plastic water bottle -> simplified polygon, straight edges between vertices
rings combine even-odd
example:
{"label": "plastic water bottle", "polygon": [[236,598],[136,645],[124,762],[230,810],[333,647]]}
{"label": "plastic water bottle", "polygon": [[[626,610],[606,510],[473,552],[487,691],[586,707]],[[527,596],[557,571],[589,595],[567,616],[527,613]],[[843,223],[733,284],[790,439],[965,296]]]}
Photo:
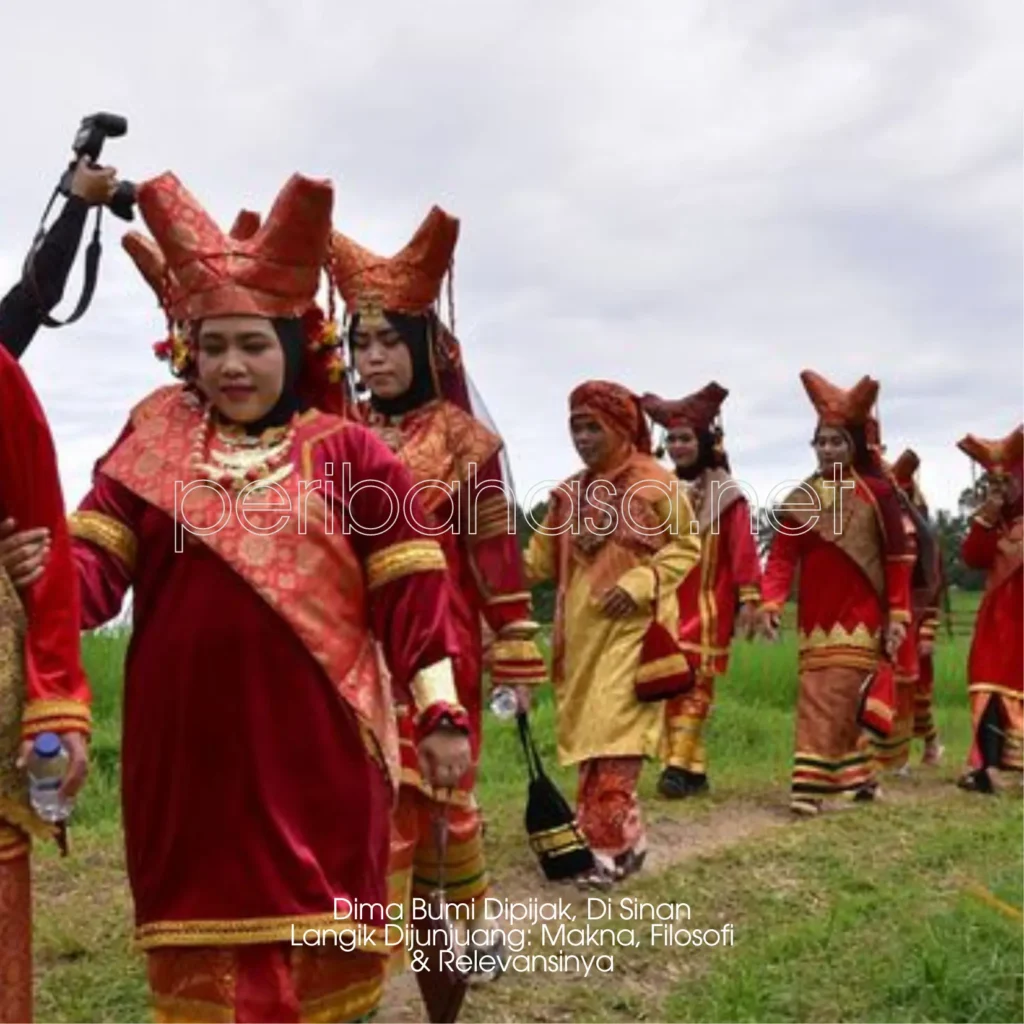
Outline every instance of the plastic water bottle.
{"label": "plastic water bottle", "polygon": [[508,686],[499,686],[492,691],[489,704],[492,713],[500,720],[509,721],[515,718],[518,707],[518,701],[514,689]]}
{"label": "plastic water bottle", "polygon": [[30,802],[35,812],[44,822],[57,823],[65,820],[71,812],[73,803],[59,796],[59,789],[67,771],[69,757],[58,735],[48,731],[36,737],[26,763],[26,769],[28,777]]}

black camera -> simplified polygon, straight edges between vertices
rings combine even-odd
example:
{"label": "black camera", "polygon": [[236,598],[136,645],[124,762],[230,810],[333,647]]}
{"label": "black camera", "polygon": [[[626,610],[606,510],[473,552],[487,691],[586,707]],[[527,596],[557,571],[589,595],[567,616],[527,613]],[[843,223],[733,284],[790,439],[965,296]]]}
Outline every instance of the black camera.
{"label": "black camera", "polygon": [[[63,195],[69,195],[75,167],[82,158],[88,157],[93,165],[99,167],[99,158],[106,139],[125,136],[128,126],[126,118],[115,114],[100,112],[83,118],[72,145],[76,158],[62,176],[58,189]],[[132,182],[121,180],[107,205],[113,214],[126,221],[133,221],[136,198],[136,187]]]}

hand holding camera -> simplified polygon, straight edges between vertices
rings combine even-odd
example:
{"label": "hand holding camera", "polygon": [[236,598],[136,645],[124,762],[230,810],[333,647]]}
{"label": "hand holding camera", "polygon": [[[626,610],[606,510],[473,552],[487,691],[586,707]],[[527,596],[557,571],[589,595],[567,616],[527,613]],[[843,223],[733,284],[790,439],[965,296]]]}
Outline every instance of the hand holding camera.
{"label": "hand holding camera", "polygon": [[110,172],[110,181],[114,184],[103,202],[118,217],[127,221],[133,220],[136,197],[136,185],[127,181],[116,181],[116,172],[112,169],[101,167],[98,162],[105,140],[124,136],[127,132],[127,120],[121,116],[104,112],[88,116],[82,120],[72,145],[76,158],[64,173],[58,186],[58,191],[66,195],[77,194],[90,201],[88,197],[75,189],[76,178],[80,187],[92,187],[93,181],[79,177],[84,164],[88,172]]}
{"label": "hand holding camera", "polygon": [[114,167],[96,167],[89,156],[83,156],[74,167],[69,188],[70,194],[82,199],[90,206],[108,205],[114,197],[119,186]]}

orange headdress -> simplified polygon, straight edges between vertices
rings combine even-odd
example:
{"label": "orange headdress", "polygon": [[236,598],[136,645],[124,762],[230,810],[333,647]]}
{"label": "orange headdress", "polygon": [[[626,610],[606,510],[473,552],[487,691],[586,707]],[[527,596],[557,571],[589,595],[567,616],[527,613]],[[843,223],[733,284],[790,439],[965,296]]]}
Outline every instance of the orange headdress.
{"label": "orange headdress", "polygon": [[[459,220],[434,205],[407,244],[397,253],[389,257],[378,255],[337,231],[331,236],[329,269],[333,283],[343,298],[349,316],[358,316],[361,326],[381,325],[385,311],[414,316],[429,316],[430,321],[427,333],[427,354],[434,393],[475,416],[458,341],[454,334],[452,286],[453,254],[459,235]],[[449,323],[447,327],[436,314],[446,277],[448,282]]]}
{"label": "orange headdress", "polygon": [[845,390],[836,386],[814,371],[804,369],[800,376],[806,391],[819,417],[820,423],[825,426],[847,428],[866,425],[876,401],[879,389],[879,382],[868,376],[862,377],[853,388]]}
{"label": "orange headdress", "polygon": [[890,470],[892,476],[899,486],[908,492],[913,488],[915,475],[920,465],[920,460],[917,454],[911,449],[905,449],[891,465]]}
{"label": "orange headdress", "polygon": [[957,447],[990,473],[1021,473],[1021,464],[1024,459],[1024,425],[1020,425],[1003,439],[984,439],[968,434],[958,442]]}
{"label": "orange headdress", "polygon": [[667,400],[650,393],[643,395],[642,404],[644,410],[654,422],[668,429],[685,425],[697,431],[708,431],[719,417],[721,406],[730,392],[716,382],[712,381],[699,390],[678,400]]}
{"label": "orange headdress", "polygon": [[156,294],[171,326],[168,339],[154,346],[158,356],[170,359],[178,376],[188,375],[192,364],[191,340],[176,325],[214,316],[251,315],[269,318],[301,316],[314,358],[304,360],[302,388],[311,404],[336,412],[342,407],[341,379],[343,371],[334,321],[327,321],[314,302],[327,255],[334,191],[331,183],[293,175],[280,192],[265,223],[256,212],[241,210],[229,232],[225,235],[174,175],[168,172],[139,186],[139,207],[154,239],[129,231],[121,243]]}
{"label": "orange headdress", "polygon": [[335,285],[341,294],[350,313],[365,317],[387,311],[417,315],[426,313],[437,305],[445,275],[450,272],[459,232],[459,221],[434,205],[407,245],[391,257],[380,256],[337,231],[332,234],[330,246],[330,271]]}
{"label": "orange headdress", "polygon": [[[314,301],[327,252],[334,192],[331,183],[293,175],[278,196],[265,223],[259,226],[250,212],[240,215],[232,232],[224,234],[199,203],[170,172],[142,184],[138,191],[139,207],[162,259],[161,300],[170,318],[180,323],[220,315],[254,315],[266,317],[300,317]],[[134,257],[132,242],[125,245]]]}

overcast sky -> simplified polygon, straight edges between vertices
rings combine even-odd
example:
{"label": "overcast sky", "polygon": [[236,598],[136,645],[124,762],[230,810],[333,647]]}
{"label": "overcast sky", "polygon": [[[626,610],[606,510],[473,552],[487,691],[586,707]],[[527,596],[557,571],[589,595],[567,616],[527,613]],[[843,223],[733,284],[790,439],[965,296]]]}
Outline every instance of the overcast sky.
{"label": "overcast sky", "polygon": [[[335,179],[337,227],[379,252],[398,250],[434,201],[463,220],[455,276],[457,328],[475,382],[506,439],[519,492],[577,468],[566,430],[566,395],[584,378],[603,378],[676,397],[715,378],[731,390],[723,412],[734,471],[765,496],[774,483],[809,472],[814,416],[796,375],[809,366],[844,386],[868,372],[882,379],[882,427],[892,455],[911,443],[923,458],[922,485],[935,504],[950,505],[970,479],[968,460],[952,447],[964,431],[999,437],[1020,422],[1022,401],[1021,12],[1012,0],[663,0],[659,2],[329,2],[325,0],[74,4],[49,1],[10,9],[4,17],[4,169],[0,177],[0,274],[12,284],[81,115],[105,108],[128,116],[129,136],[109,143],[105,158],[135,180],[172,168],[226,228],[241,205],[265,210],[291,171]],[[132,403],[169,378],[150,350],[165,331],[154,299],[117,243],[123,225],[110,218],[98,297],[79,326],[41,333],[25,361],[54,427],[69,505],[85,494],[92,462],[114,439]],[[78,295],[80,263],[62,310]]]}

